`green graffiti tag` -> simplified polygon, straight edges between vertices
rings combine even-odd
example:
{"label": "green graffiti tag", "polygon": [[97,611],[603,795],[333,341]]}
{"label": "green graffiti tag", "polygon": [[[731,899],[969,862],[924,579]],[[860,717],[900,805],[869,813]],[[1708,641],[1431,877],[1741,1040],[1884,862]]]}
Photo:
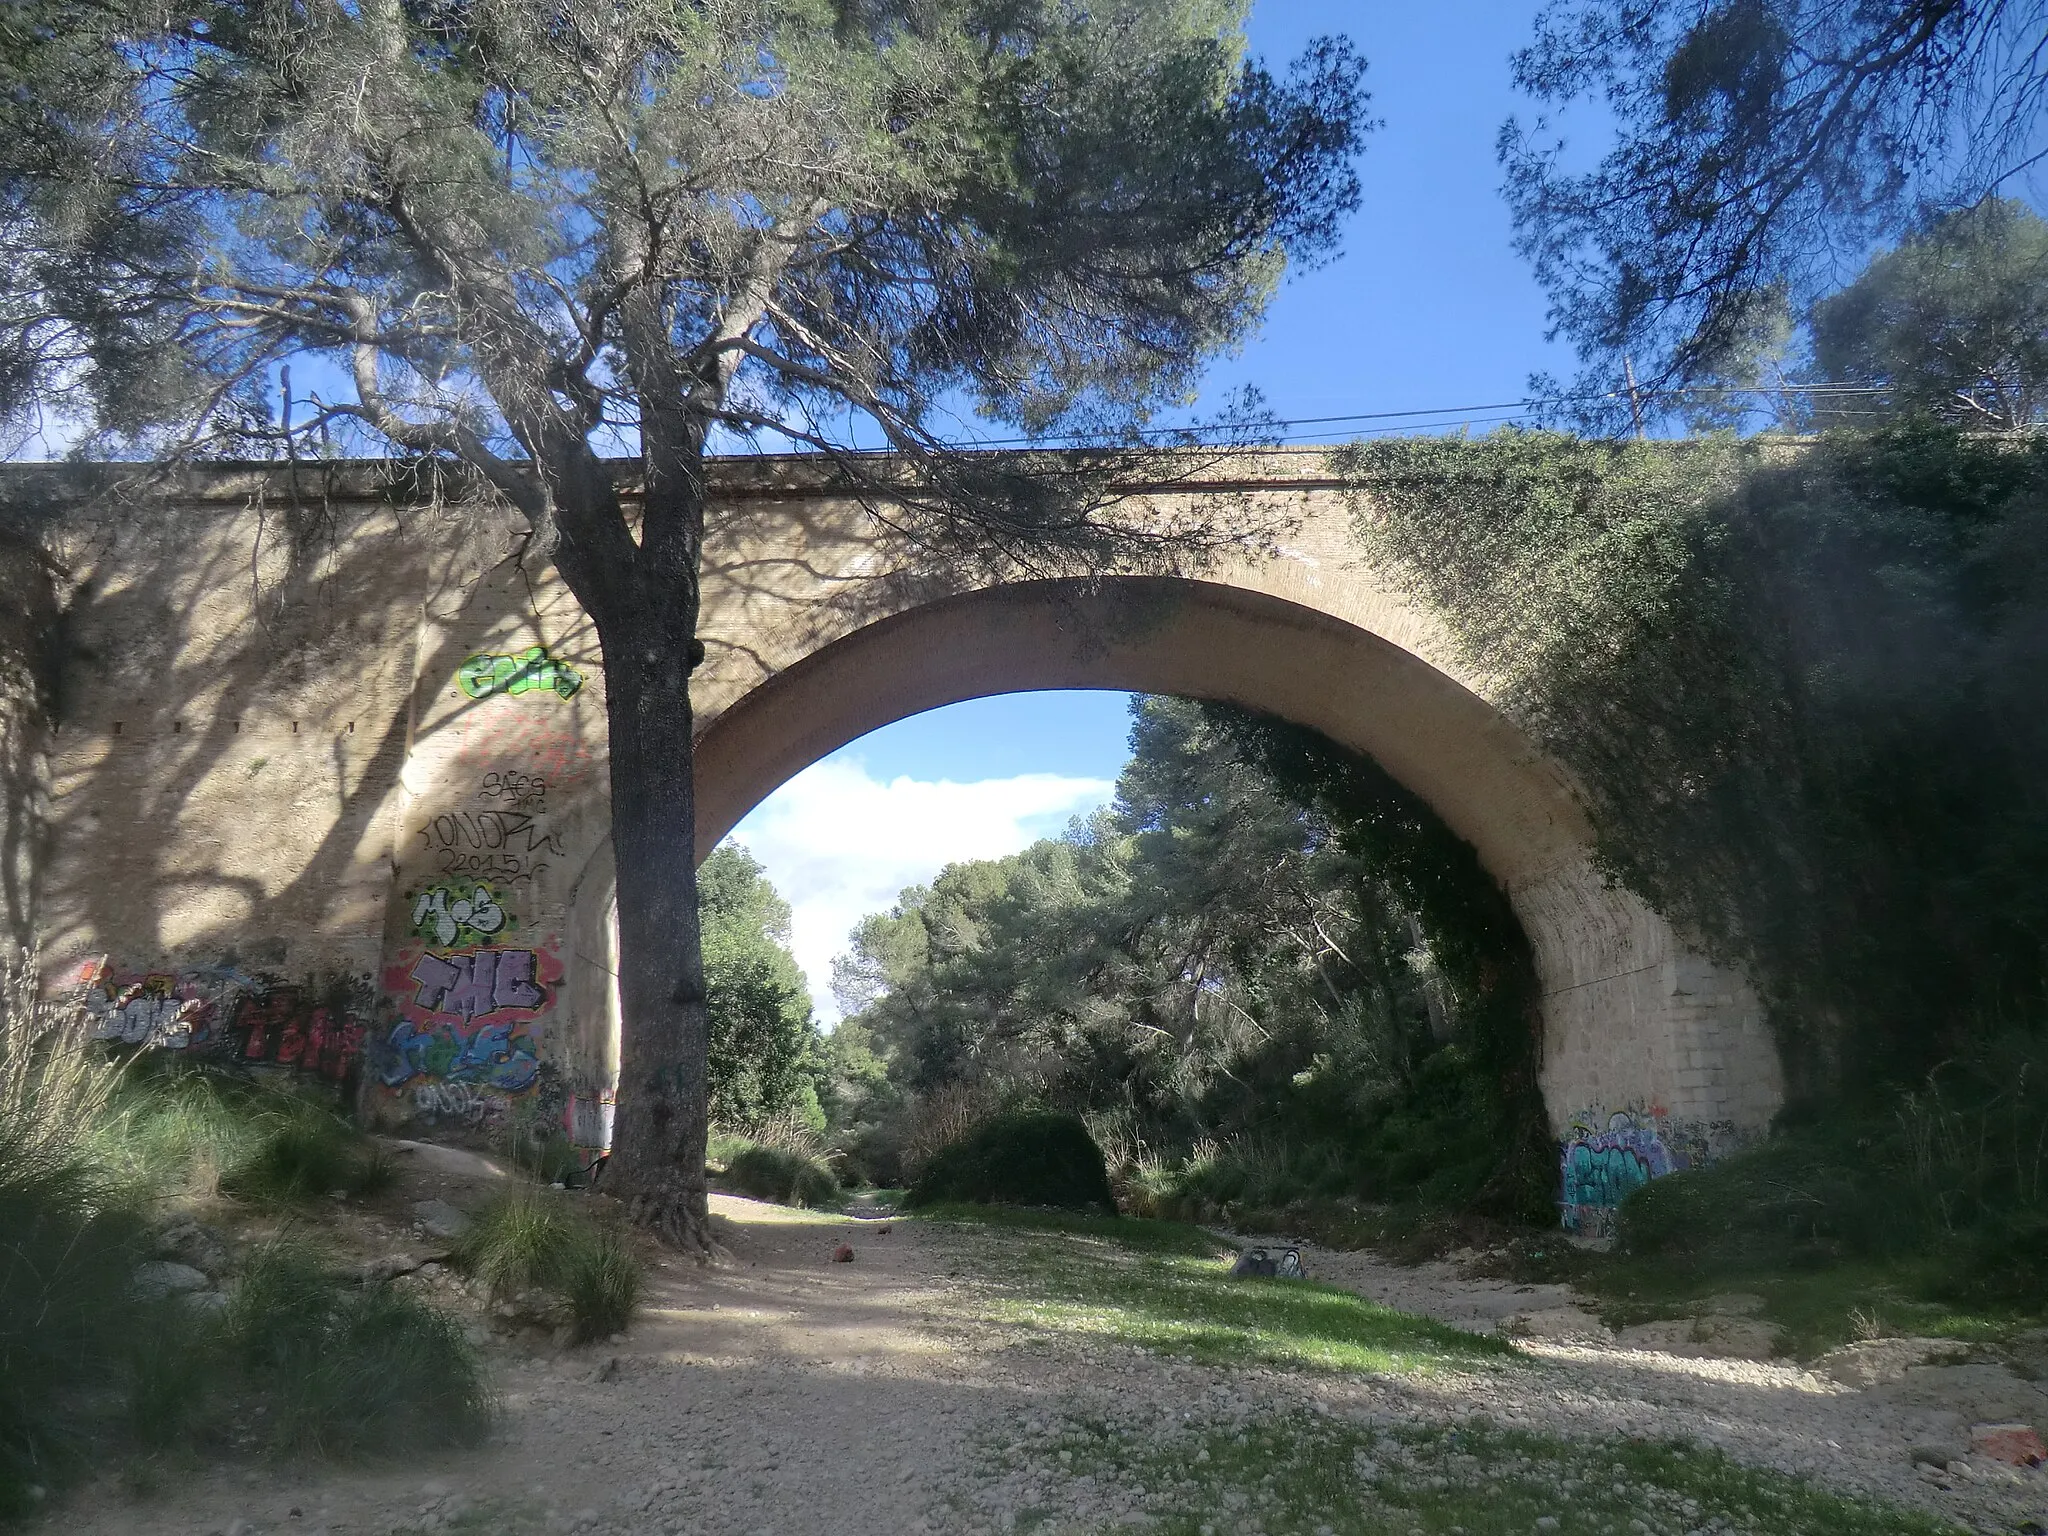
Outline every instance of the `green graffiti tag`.
{"label": "green graffiti tag", "polygon": [[458,670],[458,685],[468,697],[480,700],[500,693],[514,697],[536,690],[550,692],[566,700],[574,697],[584,684],[583,674],[568,663],[550,656],[545,647],[536,646],[518,654],[479,653],[468,658]]}
{"label": "green graffiti tag", "polygon": [[484,942],[515,924],[494,891],[483,883],[433,886],[414,895],[411,915],[414,932],[444,947]]}

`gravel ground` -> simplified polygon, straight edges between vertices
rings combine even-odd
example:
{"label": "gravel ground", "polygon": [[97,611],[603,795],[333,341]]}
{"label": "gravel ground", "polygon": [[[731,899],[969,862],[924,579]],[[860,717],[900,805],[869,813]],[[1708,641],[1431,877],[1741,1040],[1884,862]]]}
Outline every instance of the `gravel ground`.
{"label": "gravel ground", "polygon": [[[1534,1363],[1412,1377],[1351,1377],[1190,1366],[1131,1349],[977,1322],[1001,1282],[1006,1233],[818,1216],[722,1196],[713,1199],[731,1259],[708,1270],[677,1262],[652,1274],[644,1316],[620,1342],[577,1352],[500,1340],[489,1346],[505,1409],[500,1431],[488,1445],[391,1469],[261,1463],[202,1467],[167,1493],[137,1501],[111,1475],[52,1510],[44,1531],[241,1536],[439,1531],[801,1536],[1143,1527],[1173,1489],[1060,1456],[1073,1424],[1103,1424],[1170,1457],[1196,1437],[1302,1415],[1320,1422],[1420,1425],[1484,1421],[1567,1436],[1683,1438],[1721,1447],[1739,1459],[1925,1509],[1987,1531],[2048,1525],[2048,1476],[1957,1457],[1955,1470],[1916,1470],[1912,1448],[1959,1434],[1958,1393],[1996,1394],[2018,1378],[1906,1376],[1863,1392],[1794,1366],[1619,1348],[1563,1292],[1465,1279],[1449,1264],[1403,1269],[1362,1256],[1309,1252],[1313,1273],[1394,1305],[1484,1329],[1504,1323],[1568,1336],[1524,1340]],[[1684,1532],[1682,1511],[1633,1528]],[[841,1240],[855,1247],[854,1263],[830,1261]]]}

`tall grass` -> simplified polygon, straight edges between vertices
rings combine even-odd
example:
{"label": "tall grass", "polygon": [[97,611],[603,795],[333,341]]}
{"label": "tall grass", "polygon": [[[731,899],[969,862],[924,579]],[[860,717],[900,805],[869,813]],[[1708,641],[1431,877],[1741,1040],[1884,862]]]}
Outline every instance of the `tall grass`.
{"label": "tall grass", "polygon": [[246,1382],[263,1400],[269,1448],[280,1453],[361,1454],[377,1450],[467,1443],[479,1437],[489,1422],[490,1403],[474,1350],[456,1320],[387,1283],[353,1288],[310,1249],[279,1242],[259,1251],[247,1264],[226,1317],[223,1343]]}
{"label": "tall grass", "polygon": [[493,1300],[505,1301],[535,1290],[549,1295],[560,1312],[571,1343],[583,1343],[618,1332],[628,1325],[637,1307],[644,1274],[621,1231],[592,1222],[546,1190],[524,1188],[503,1195],[480,1210],[456,1242],[451,1260],[458,1269],[484,1285]]}
{"label": "tall grass", "polygon": [[122,1188],[87,1156],[84,1146],[116,1087],[113,1072],[94,1056],[84,1021],[41,1003],[37,958],[29,954],[0,970],[0,1515],[33,1507],[44,1489],[77,1465],[92,1429],[91,1399],[120,1380],[135,1322],[128,1292],[144,1231]]}
{"label": "tall grass", "polygon": [[150,1253],[150,1216],[168,1197],[204,1195],[273,1206],[345,1189],[364,1190],[389,1175],[366,1139],[328,1109],[282,1090],[201,1073],[126,1072],[105,1057],[78,1011],[42,1002],[34,955],[0,969],[0,1518],[39,1508],[54,1488],[123,1442],[158,1448],[198,1445],[220,1425],[260,1406],[270,1447],[284,1453],[343,1452],[476,1438],[489,1409],[480,1365],[457,1324],[419,1299],[389,1287],[357,1288],[306,1250],[266,1250],[246,1261],[219,1315],[176,1298],[149,1301],[134,1292],[135,1267]]}
{"label": "tall grass", "polygon": [[367,1194],[387,1185],[395,1171],[384,1151],[328,1105],[273,1083],[257,1082],[203,1065],[173,1064],[131,1074],[111,1098],[91,1138],[96,1154],[136,1187],[149,1186],[158,1196],[227,1197],[269,1207],[290,1207],[334,1193]]}

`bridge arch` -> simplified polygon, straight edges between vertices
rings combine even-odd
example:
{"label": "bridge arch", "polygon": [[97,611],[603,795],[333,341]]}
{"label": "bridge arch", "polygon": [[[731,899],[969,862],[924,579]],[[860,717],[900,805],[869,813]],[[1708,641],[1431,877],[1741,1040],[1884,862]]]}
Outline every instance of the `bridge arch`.
{"label": "bridge arch", "polygon": [[[917,713],[992,694],[1049,689],[1111,689],[1227,701],[1279,716],[1374,758],[1467,840],[1509,897],[1531,943],[1542,1000],[1541,1080],[1548,1113],[1567,1158],[1610,1153],[1644,1160],[1657,1173],[1718,1152],[1760,1130],[1780,1102],[1776,1059],[1756,1000],[1743,979],[1690,952],[1657,914],[1601,877],[1590,857],[1590,831],[1562,771],[1492,704],[1411,649],[1321,608],[1226,580],[1126,576],[1021,582],[945,594],[849,628],[738,694],[699,735],[697,758],[700,860],[757,804],[807,766],[868,732]],[[603,906],[611,897],[608,845],[597,847],[581,883],[573,929],[600,944]]]}

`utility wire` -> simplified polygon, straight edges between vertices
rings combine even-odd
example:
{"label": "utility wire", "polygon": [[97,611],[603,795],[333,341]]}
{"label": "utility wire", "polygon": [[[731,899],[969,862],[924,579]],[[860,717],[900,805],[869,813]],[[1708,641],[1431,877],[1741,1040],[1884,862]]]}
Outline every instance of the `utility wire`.
{"label": "utility wire", "polygon": [[[1140,429],[1133,435],[1140,439],[1184,439],[1192,442],[1241,430],[1253,444],[1306,440],[1296,428],[1387,422],[1403,425],[1369,428],[1357,435],[1462,425],[1496,425],[1525,419],[1540,407],[1608,401],[1621,402],[1629,398],[1626,390],[1612,391],[1426,409],[1358,413],[1252,421],[1237,429],[1223,423],[1183,428],[1161,427]],[[1647,392],[1650,403],[1675,396],[1704,397],[1806,395],[1840,398],[1889,394],[1888,386],[1820,383],[1746,387],[1711,385],[1675,386]],[[989,448],[1100,444],[1113,447],[1115,442],[1078,434],[1058,439],[1020,437],[975,439],[960,446]]]}

